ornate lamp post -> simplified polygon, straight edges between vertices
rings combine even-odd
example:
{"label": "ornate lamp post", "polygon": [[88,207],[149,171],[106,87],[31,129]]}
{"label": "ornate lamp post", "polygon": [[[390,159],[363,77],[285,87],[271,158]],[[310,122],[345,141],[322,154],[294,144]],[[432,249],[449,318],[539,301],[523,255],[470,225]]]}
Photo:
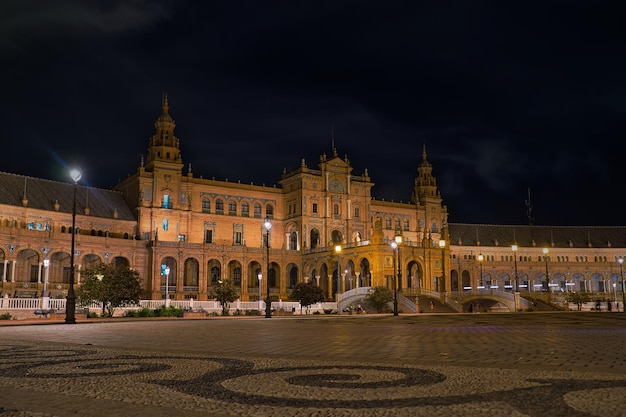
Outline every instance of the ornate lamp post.
{"label": "ornate lamp post", "polygon": [[480,273],[479,284],[478,289],[482,289],[484,288],[483,283],[483,275],[482,264],[484,260],[484,256],[481,254],[478,255],[479,269],[479,275]]}
{"label": "ornate lamp post", "polygon": [[402,287],[402,272],[401,249],[401,245],[403,241],[403,237],[401,231],[397,229],[394,239],[397,246],[398,262],[397,266],[398,268],[398,273],[397,277],[398,277],[397,283],[399,284],[397,286],[401,291]]}
{"label": "ornate lamp post", "polygon": [[165,270],[166,280],[166,286],[165,301],[166,307],[170,308],[170,302],[171,304],[169,293],[169,275],[171,270],[169,266],[166,266],[164,272]]}
{"label": "ornate lamp post", "polygon": [[43,284],[42,303],[42,309],[46,311],[49,307],[49,298],[47,292],[47,285],[49,273],[49,263],[50,263],[49,259],[44,259],[43,263],[44,265],[44,280]]}
{"label": "ornate lamp post", "polygon": [[623,301],[622,306],[622,312],[626,313],[626,290],[624,278],[623,268],[623,264],[624,260],[623,257],[619,257],[621,258],[618,258],[618,262],[620,265],[620,272],[622,283],[622,297]]}
{"label": "ornate lamp post", "polygon": [[398,317],[398,312],[397,291],[397,277],[399,272],[396,271],[396,259],[397,253],[399,249],[398,244],[395,239],[391,244],[393,251],[393,267],[394,275],[393,288],[394,292],[393,309],[393,315]]}
{"label": "ornate lamp post", "polygon": [[76,204],[77,184],[83,174],[77,169],[72,169],[70,172],[70,176],[74,183],[72,213],[72,230],[71,243],[70,266],[69,288],[66,300],[66,311],[65,324],[76,324],[75,314],[76,298],[74,289],[75,271],[74,259],[75,255],[75,238],[76,232],[75,228],[76,210]]}
{"label": "ornate lamp post", "polygon": [[[335,244],[335,252],[337,255],[337,281],[336,292],[335,294],[341,293],[341,287],[340,260],[340,254],[342,249],[341,245],[337,244],[336,246]],[[339,302],[338,298],[336,301]]]}
{"label": "ornate lamp post", "polygon": [[446,289],[445,284],[445,249],[446,243],[445,239],[440,239],[439,242],[439,246],[442,250],[442,266],[441,287],[441,292],[445,292]]}
{"label": "ornate lamp post", "polygon": [[259,297],[258,301],[259,305],[259,310],[261,310],[262,294],[261,287],[262,289],[262,275],[260,271],[257,276],[258,280],[259,293]]}
{"label": "ornate lamp post", "polygon": [[549,258],[548,253],[549,255],[549,249],[547,248],[543,248],[543,251],[545,263],[546,286],[546,287],[548,291],[550,291],[549,272],[548,266]]}
{"label": "ornate lamp post", "polygon": [[267,277],[266,282],[267,294],[265,310],[266,310],[265,314],[265,318],[272,318],[271,311],[270,285],[270,278],[269,280],[270,270],[270,260],[269,256],[270,252],[270,233],[272,226],[271,219],[267,216],[264,221],[264,228],[266,232],[266,244],[267,266]]}
{"label": "ornate lamp post", "polygon": [[515,283],[513,289],[514,293],[519,291],[518,279],[517,262],[517,254],[518,246],[515,244],[511,246],[512,252],[513,250],[514,262],[514,273]]}

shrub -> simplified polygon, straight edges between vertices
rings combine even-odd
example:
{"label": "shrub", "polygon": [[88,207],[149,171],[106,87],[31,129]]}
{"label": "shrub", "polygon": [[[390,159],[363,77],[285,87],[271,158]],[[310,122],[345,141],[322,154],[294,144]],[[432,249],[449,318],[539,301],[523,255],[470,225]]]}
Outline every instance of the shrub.
{"label": "shrub", "polygon": [[12,320],[13,318],[11,314],[9,313],[5,313],[0,315],[0,320]]}
{"label": "shrub", "polygon": [[91,312],[88,312],[86,317],[89,318],[97,318],[98,316],[99,315],[95,312],[93,311],[89,311]]}
{"label": "shrub", "polygon": [[257,316],[261,315],[261,312],[258,310],[246,310],[245,313],[246,316]]}
{"label": "shrub", "polygon": [[162,306],[155,310],[155,315],[159,317],[181,317],[183,316],[183,312],[181,308],[176,307],[172,306],[168,307]]}

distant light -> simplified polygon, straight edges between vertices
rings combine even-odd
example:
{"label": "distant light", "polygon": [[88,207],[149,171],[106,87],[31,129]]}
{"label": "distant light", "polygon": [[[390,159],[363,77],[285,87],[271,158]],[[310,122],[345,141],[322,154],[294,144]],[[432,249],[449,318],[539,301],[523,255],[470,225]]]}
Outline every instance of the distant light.
{"label": "distant light", "polygon": [[76,169],[71,169],[70,172],[70,176],[75,183],[79,181],[81,179],[82,175],[80,170]]}

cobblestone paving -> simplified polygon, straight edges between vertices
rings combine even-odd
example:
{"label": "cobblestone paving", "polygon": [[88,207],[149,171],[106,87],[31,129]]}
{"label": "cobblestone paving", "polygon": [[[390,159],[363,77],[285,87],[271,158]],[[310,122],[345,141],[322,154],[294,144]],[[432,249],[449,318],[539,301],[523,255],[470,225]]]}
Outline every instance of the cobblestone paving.
{"label": "cobblestone paving", "polygon": [[38,321],[0,324],[0,417],[60,416],[364,416],[626,416],[626,315],[613,313],[520,314],[311,317],[297,318],[217,318],[194,320],[114,320],[80,322],[75,325]]}

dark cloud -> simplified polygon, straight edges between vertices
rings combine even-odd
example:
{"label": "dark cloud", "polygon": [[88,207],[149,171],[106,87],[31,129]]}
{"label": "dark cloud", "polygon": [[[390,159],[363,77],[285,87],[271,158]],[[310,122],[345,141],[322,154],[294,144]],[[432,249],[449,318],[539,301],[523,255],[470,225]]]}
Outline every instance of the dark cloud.
{"label": "dark cloud", "polygon": [[623,214],[616,201],[626,179],[623,169],[626,83],[623,76],[626,60],[622,2],[613,1],[471,2],[341,1],[292,2],[214,1],[54,1],[9,0],[0,3],[0,52],[8,64],[0,68],[4,83],[0,130],[4,151],[0,158],[1,170],[63,180],[64,165],[78,163],[86,167],[85,179],[98,186],[109,187],[136,170],[141,154],[145,154],[163,92],[168,92],[185,163],[192,163],[194,175],[236,181],[274,184],[284,169],[296,169],[304,158],[309,167],[316,167],[321,153],[331,153],[332,136],[339,153],[349,157],[357,176],[367,168],[375,184],[374,197],[408,202],[424,145],[453,222],[527,223],[525,201],[530,187],[538,224],[623,224]]}

